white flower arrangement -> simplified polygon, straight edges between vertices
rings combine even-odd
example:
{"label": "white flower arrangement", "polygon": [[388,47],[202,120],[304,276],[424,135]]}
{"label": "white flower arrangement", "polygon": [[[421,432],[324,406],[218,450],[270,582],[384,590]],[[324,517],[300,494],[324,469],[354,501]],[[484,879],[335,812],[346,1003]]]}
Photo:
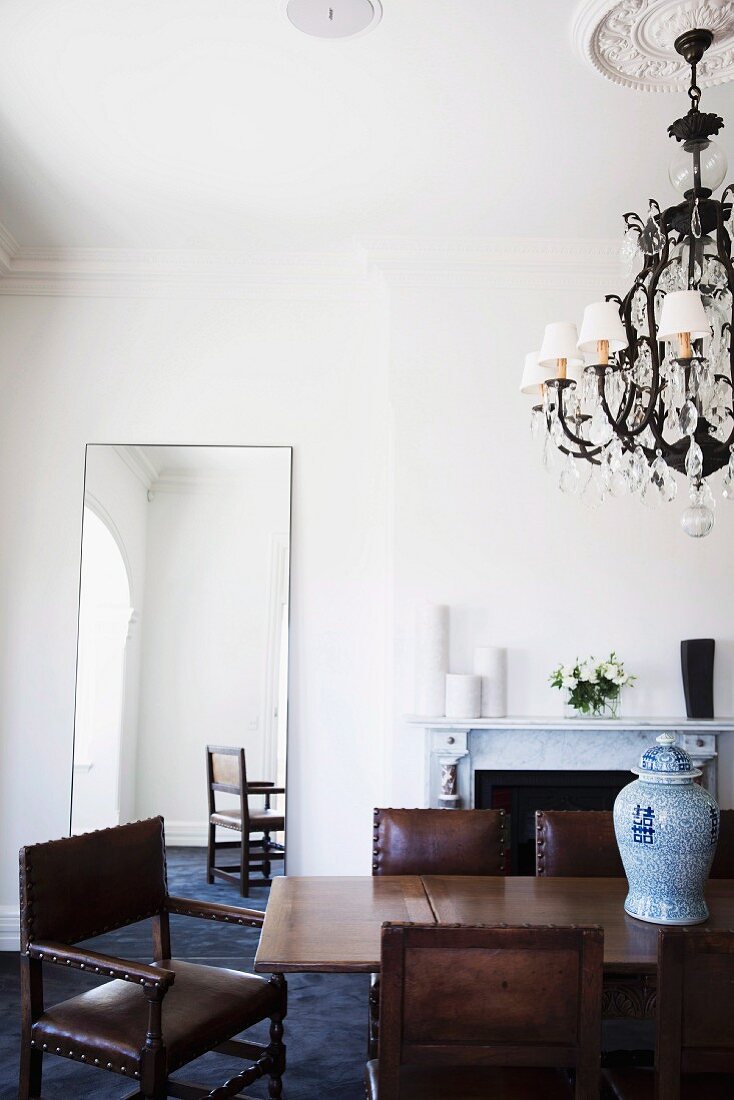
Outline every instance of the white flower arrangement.
{"label": "white flower arrangement", "polygon": [[550,682],[552,686],[567,692],[570,705],[579,713],[597,715],[608,709],[615,717],[622,687],[631,686],[636,677],[625,672],[623,663],[613,650],[608,659],[597,662],[593,656],[582,660],[577,659],[574,665],[561,664],[551,673]]}

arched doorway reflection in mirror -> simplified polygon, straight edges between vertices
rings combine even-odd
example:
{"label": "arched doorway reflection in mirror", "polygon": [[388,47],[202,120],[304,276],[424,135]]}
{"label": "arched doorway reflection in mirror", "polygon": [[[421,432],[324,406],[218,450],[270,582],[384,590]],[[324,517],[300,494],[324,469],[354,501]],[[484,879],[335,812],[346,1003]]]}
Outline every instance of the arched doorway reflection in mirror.
{"label": "arched doorway reflection in mirror", "polygon": [[83,518],[75,730],[74,773],[71,830],[74,834],[122,822],[122,775],[126,652],[133,613],[131,587],[124,555],[117,536],[87,496]]}

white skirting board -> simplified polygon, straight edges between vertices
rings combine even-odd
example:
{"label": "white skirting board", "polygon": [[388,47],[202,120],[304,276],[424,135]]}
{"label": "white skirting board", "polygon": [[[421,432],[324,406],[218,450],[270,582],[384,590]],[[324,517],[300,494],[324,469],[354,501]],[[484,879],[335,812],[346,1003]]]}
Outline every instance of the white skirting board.
{"label": "white skirting board", "polygon": [[18,952],[20,945],[19,922],[19,908],[14,906],[0,906],[0,951],[7,951]]}
{"label": "white skirting board", "polygon": [[[207,820],[198,821],[183,821],[165,820],[165,835],[167,845],[173,847],[206,847],[208,838],[207,831]],[[232,831],[230,830],[219,830],[220,833]]]}

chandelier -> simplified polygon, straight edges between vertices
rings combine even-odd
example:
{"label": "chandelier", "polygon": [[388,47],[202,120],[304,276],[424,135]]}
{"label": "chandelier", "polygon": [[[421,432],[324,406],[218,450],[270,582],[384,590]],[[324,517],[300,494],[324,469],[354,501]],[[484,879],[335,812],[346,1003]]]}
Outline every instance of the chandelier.
{"label": "chandelier", "polygon": [[732,200],[734,185],[727,186],[718,200],[711,196],[724,180],[727,169],[725,153],[711,138],[724,126],[722,117],[699,110],[701,91],[696,82],[696,68],[714,38],[709,30],[690,30],[676,39],[675,48],[691,67],[690,110],[667,128],[678,144],[669,169],[670,180],[683,200],[664,210],[652,199],[646,217],[627,212],[622,254],[632,269],[640,267],[626,296],[613,295],[586,307],[579,335],[571,322],[547,324],[540,351],[526,356],[520,392],[541,397],[531,412],[531,433],[543,441],[544,460],[557,471],[559,489],[567,493],[587,492],[596,500],[636,493],[649,507],[670,503],[677,497],[679,475],[685,476],[688,501],[680,521],[685,533],[696,538],[708,535],[714,524],[715,499],[710,476],[726,467],[720,489],[724,498],[734,500],[733,316],[734,290]]}

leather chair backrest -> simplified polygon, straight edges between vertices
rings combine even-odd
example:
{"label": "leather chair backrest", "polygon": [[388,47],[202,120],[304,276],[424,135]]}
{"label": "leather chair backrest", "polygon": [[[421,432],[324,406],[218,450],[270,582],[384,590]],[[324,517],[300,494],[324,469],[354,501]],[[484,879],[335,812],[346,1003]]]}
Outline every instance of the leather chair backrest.
{"label": "leather chair backrest", "polygon": [[536,811],[536,871],[539,876],[595,877],[624,877],[624,870],[614,832],[612,811]]}
{"label": "leather chair backrest", "polygon": [[31,942],[43,940],[71,944],[152,916],[163,910],[167,891],[163,818],[156,818],[22,848],[20,854],[21,896],[21,937],[23,951]]}
{"label": "leather chair backrest", "polygon": [[719,878],[734,879],[734,810],[721,810],[720,817],[719,835],[709,878]]}
{"label": "leather chair backrest", "polygon": [[500,875],[504,873],[504,810],[382,809],[374,809],[372,875]]}
{"label": "leather chair backrest", "polygon": [[379,1069],[380,1097],[397,1098],[400,1067],[412,1064],[464,1066],[491,1065],[577,1066],[584,1079],[578,1096],[589,1097],[589,1079],[599,1081],[603,952],[603,931],[598,928],[457,926],[385,924],[382,933]]}

